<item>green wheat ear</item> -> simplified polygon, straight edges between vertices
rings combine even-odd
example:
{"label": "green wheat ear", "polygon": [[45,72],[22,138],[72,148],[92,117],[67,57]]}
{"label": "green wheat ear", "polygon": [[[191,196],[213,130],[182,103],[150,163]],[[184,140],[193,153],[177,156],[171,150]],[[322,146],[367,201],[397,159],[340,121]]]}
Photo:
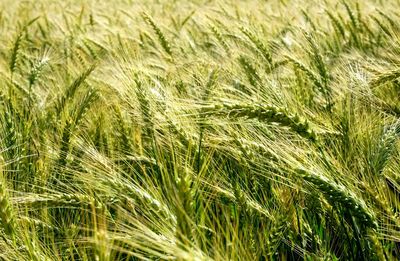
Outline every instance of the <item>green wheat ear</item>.
{"label": "green wheat ear", "polygon": [[392,37],[393,36],[391,31],[389,27],[382,22],[378,17],[374,16],[372,16],[372,18],[378,25],[382,30],[382,31],[390,37]]}
{"label": "green wheat ear", "polygon": [[256,119],[262,122],[276,123],[285,127],[289,127],[293,131],[297,133],[301,136],[308,139],[313,142],[318,142],[317,133],[311,126],[308,121],[302,118],[296,114],[288,114],[285,109],[279,108],[272,105],[244,104],[232,104],[224,103],[222,104],[218,104],[204,108],[204,112],[212,115],[227,116],[231,118],[241,118]]}
{"label": "green wheat ear", "polygon": [[9,64],[9,69],[11,74],[11,78],[13,78],[13,74],[15,73],[18,68],[18,64],[20,59],[23,37],[25,36],[26,30],[27,28],[40,18],[41,17],[37,17],[25,23],[19,31],[18,35],[13,44],[13,46],[11,52]]}
{"label": "green wheat ear", "polygon": [[142,16],[145,21],[151,26],[157,36],[162,47],[166,53],[172,56],[173,53],[172,52],[171,46],[169,42],[161,30],[154,21],[148,14],[144,13],[142,13]]}
{"label": "green wheat ear", "polygon": [[14,241],[16,238],[16,233],[17,225],[14,212],[8,196],[4,182],[3,181],[0,185],[0,215],[1,225],[3,228],[6,234],[12,238]]}
{"label": "green wheat ear", "polygon": [[96,68],[96,64],[94,64],[88,68],[83,72],[66,88],[65,92],[60,95],[56,101],[55,106],[55,111],[57,116],[60,116],[64,110],[66,105],[68,101],[71,101],[74,97],[80,86],[82,86],[85,81],[94,70]]}
{"label": "green wheat ear", "polygon": [[290,225],[288,221],[289,215],[280,215],[272,222],[270,230],[268,232],[267,248],[268,250],[267,254],[269,257],[273,257],[275,255],[278,248],[284,235],[285,230],[287,230],[289,226]]}
{"label": "green wheat ear", "polygon": [[347,2],[343,1],[342,0],[342,4],[343,4],[350,19],[351,23],[354,28],[354,29],[358,29],[359,27],[359,22],[356,16],[351,8]]}
{"label": "green wheat ear", "polygon": [[268,63],[271,67],[273,64],[272,55],[270,51],[260,39],[253,33],[248,29],[243,27],[241,27],[240,30],[241,30],[243,34],[245,34],[248,38],[254,45],[259,51],[263,57]]}
{"label": "green wheat ear", "polygon": [[224,38],[224,37],[217,27],[213,25],[210,25],[210,28],[214,35],[218,41],[222,46],[225,51],[228,55],[231,55],[231,49],[228,44]]}
{"label": "green wheat ear", "polygon": [[396,69],[386,71],[379,74],[372,78],[370,82],[370,85],[372,88],[377,87],[384,84],[395,81],[396,79],[400,78],[400,69]]}
{"label": "green wheat ear", "polygon": [[390,26],[393,30],[397,31],[399,30],[399,26],[397,22],[387,14],[382,11],[383,10],[378,10],[379,15],[383,17],[390,25]]}
{"label": "green wheat ear", "polygon": [[296,171],[304,180],[314,185],[326,198],[332,205],[337,205],[342,207],[344,211],[349,211],[356,217],[360,224],[368,228],[377,228],[377,223],[375,215],[369,211],[367,207],[365,202],[343,186],[321,175],[306,170],[302,168],[298,168]]}
{"label": "green wheat ear", "polygon": [[48,59],[47,57],[43,57],[34,63],[31,69],[30,73],[28,77],[29,87],[32,88],[39,79],[40,76],[44,68],[48,63]]}
{"label": "green wheat ear", "polygon": [[343,39],[341,40],[346,39],[346,35],[344,26],[340,20],[331,12],[329,10],[325,10],[325,11],[330,19],[335,30],[337,35],[341,37]]}
{"label": "green wheat ear", "polygon": [[116,128],[120,134],[122,148],[129,152],[134,150],[133,149],[133,143],[131,139],[129,127],[128,127],[126,122],[122,114],[121,108],[118,106],[114,106],[113,109],[115,117],[115,120],[117,124]]}
{"label": "green wheat ear", "polygon": [[315,87],[320,91],[323,92],[324,87],[323,86],[323,85],[316,74],[309,68],[301,62],[289,56],[286,56],[284,57],[299,69],[305,73],[309,79],[313,82]]}
{"label": "green wheat ear", "polygon": [[398,120],[393,124],[385,129],[378,142],[375,149],[372,152],[369,162],[371,170],[374,175],[380,175],[383,171],[388,162],[396,150],[396,141],[400,134],[400,121]]}
{"label": "green wheat ear", "polygon": [[243,69],[251,85],[257,87],[257,83],[261,80],[260,79],[259,75],[256,69],[251,63],[249,59],[244,56],[240,56],[239,59],[239,63]]}
{"label": "green wheat ear", "polygon": [[144,122],[144,132],[143,139],[148,142],[152,140],[154,137],[153,113],[150,101],[148,96],[148,91],[143,82],[137,78],[135,80],[135,93],[138,100],[141,113],[143,122]]}
{"label": "green wheat ear", "polygon": [[11,73],[11,77],[14,74],[17,68],[20,57],[21,48],[21,44],[23,35],[22,33],[19,33],[13,45],[12,52],[11,50],[11,55],[9,63],[9,68]]}

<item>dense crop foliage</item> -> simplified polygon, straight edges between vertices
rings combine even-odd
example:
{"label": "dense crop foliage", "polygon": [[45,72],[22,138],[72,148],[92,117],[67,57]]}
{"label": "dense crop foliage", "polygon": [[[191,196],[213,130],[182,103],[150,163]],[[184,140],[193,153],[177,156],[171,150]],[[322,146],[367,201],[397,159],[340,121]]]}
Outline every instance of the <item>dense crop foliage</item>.
{"label": "dense crop foliage", "polygon": [[7,260],[297,260],[398,260],[400,253],[400,29],[399,1],[281,0],[194,0],[36,1],[0,0],[0,260]]}

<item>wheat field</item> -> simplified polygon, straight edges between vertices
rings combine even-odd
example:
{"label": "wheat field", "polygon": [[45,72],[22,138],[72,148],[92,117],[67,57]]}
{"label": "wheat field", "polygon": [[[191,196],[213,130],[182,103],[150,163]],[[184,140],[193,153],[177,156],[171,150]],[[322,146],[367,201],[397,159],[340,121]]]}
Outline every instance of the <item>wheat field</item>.
{"label": "wheat field", "polygon": [[400,36],[400,0],[343,1],[339,0],[117,0],[110,1],[84,0],[0,0],[0,260],[97,260],[398,260],[400,256]]}

